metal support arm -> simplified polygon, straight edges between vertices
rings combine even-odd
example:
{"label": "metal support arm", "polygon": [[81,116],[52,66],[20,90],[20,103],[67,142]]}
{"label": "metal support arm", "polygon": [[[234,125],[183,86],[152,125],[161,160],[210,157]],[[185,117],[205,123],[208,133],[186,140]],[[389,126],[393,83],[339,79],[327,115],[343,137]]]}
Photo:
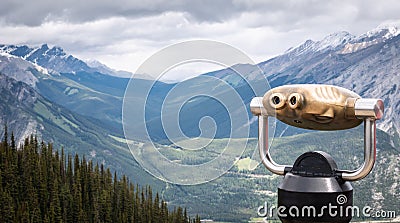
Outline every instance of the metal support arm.
{"label": "metal support arm", "polygon": [[348,171],[350,170],[337,170],[338,173],[341,173],[342,178],[347,181],[355,181],[363,178],[369,174],[373,168],[376,158],[376,128],[375,119],[369,118],[368,118],[364,120],[364,163],[356,170]]}
{"label": "metal support arm", "polygon": [[259,140],[258,144],[259,152],[262,162],[267,169],[273,173],[277,174],[278,175],[284,175],[285,173],[285,169],[287,168],[291,168],[291,166],[280,165],[274,162],[269,152],[268,137],[268,117],[266,116],[260,116],[258,117],[259,125]]}
{"label": "metal support arm", "polygon": [[[375,121],[383,116],[383,109],[384,111],[383,102],[379,99],[359,99],[355,102],[354,113],[356,118],[364,119],[364,162],[361,167],[355,170],[337,170],[344,180],[349,181],[355,181],[363,178],[369,174],[373,167],[376,159],[376,128]],[[268,137],[268,116],[274,116],[267,113],[262,103],[262,97],[254,97],[250,104],[251,112],[259,118],[258,126],[259,130],[259,141],[258,143],[259,151],[263,165],[274,174],[283,175],[293,166],[285,165],[281,165],[274,162],[269,152]]]}

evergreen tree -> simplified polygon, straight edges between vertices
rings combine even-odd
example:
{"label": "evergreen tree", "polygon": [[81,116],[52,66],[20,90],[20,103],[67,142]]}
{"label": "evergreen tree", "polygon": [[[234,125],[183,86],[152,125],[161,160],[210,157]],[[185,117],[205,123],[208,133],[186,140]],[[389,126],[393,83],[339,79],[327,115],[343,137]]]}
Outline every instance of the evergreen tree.
{"label": "evergreen tree", "polygon": [[15,139],[13,131],[11,134],[11,148],[15,150],[16,148]]}
{"label": "evergreen tree", "polygon": [[3,143],[5,148],[7,149],[8,147],[8,129],[6,124],[4,127],[4,132]]}

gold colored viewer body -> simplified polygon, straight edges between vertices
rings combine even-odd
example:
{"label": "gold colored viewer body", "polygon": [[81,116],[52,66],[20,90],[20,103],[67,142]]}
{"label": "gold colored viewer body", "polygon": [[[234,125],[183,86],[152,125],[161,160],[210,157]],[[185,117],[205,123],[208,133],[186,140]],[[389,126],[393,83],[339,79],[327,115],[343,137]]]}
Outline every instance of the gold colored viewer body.
{"label": "gold colored viewer body", "polygon": [[274,88],[267,92],[263,97],[262,103],[268,115],[275,116],[284,123],[301,128],[321,130],[338,130],[352,128],[361,124],[363,120],[356,118],[354,109],[356,100],[361,98],[359,95],[351,91],[340,87],[328,85],[305,84],[303,85],[287,85]]}

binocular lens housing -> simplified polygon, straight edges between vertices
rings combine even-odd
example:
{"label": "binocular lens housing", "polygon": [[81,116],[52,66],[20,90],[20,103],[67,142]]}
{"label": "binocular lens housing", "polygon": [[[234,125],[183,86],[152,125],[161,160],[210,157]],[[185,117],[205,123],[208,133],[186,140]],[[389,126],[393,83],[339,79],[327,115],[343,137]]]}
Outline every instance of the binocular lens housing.
{"label": "binocular lens housing", "polygon": [[303,98],[301,94],[297,93],[292,93],[291,95],[290,93],[289,99],[289,103],[288,103],[290,108],[293,109],[297,109],[301,108],[302,102],[303,102]]}
{"label": "binocular lens housing", "polygon": [[272,108],[277,109],[281,109],[285,107],[286,103],[286,98],[283,94],[279,93],[275,93],[270,95],[269,100],[270,103],[269,104]]}

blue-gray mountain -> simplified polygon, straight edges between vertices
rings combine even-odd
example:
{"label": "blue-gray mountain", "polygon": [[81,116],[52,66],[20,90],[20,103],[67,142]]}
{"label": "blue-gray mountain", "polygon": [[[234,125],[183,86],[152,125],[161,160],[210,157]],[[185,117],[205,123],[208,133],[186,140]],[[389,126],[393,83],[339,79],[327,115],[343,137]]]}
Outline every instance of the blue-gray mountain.
{"label": "blue-gray mountain", "polygon": [[[395,27],[380,27],[358,37],[353,36],[345,31],[332,34],[320,41],[307,40],[299,46],[291,49],[279,56],[258,64],[272,87],[285,84],[308,83],[321,83],[338,85],[352,90],[364,97],[374,97],[384,99],[386,109],[384,119],[377,124],[379,128],[398,137],[400,126],[400,106],[398,85],[400,84],[400,56],[400,41],[399,30]],[[25,64],[22,71],[34,70],[41,66],[50,75],[33,75],[27,71],[28,75],[17,75],[9,70],[18,70],[12,63],[0,65],[0,70],[9,75],[18,76],[17,80],[24,80],[31,84],[36,84],[36,88],[43,96],[80,114],[96,118],[110,126],[113,130],[122,133],[121,126],[121,114],[122,98],[129,79],[116,77],[101,73],[108,70],[91,67],[84,62],[66,53],[59,47],[49,48],[46,44],[36,48],[24,46],[0,45],[0,51],[16,56],[13,60],[32,61],[35,67],[27,69]],[[218,126],[217,138],[229,137],[231,129],[231,118],[224,107],[207,97],[200,97],[193,103],[185,104],[180,114],[180,122],[183,132],[189,136],[196,136],[200,134],[200,129],[192,126],[197,127],[200,119],[206,115],[213,117]],[[235,87],[247,107],[254,93],[249,87],[245,80],[256,82],[257,78],[262,78],[257,71],[257,67],[249,65],[235,65],[234,70],[241,70],[245,77],[240,77],[231,68],[209,73],[204,75],[213,76],[225,81]],[[147,126],[152,139],[161,141],[167,138],[161,127],[161,102],[168,92],[176,84],[167,84],[157,81],[147,103],[153,105],[145,112],[149,120]],[[202,94],[202,89],[208,89],[209,82],[195,79],[188,80]],[[250,136],[255,137],[257,133],[256,123],[252,123]],[[225,94],[217,88],[212,92],[206,92],[211,95]],[[140,87],[141,83],[149,80],[135,80],[136,86]],[[183,96],[194,89],[184,89],[181,92]],[[138,138],[142,138],[142,129],[138,129]],[[168,118],[168,113],[163,115]],[[145,97],[144,94],[137,97]],[[248,113],[250,119],[252,114]],[[142,124],[137,127],[142,128]]]}
{"label": "blue-gray mountain", "polygon": [[61,47],[55,47],[49,48],[47,44],[43,44],[42,46],[33,48],[26,46],[4,45],[0,45],[1,52],[2,51],[10,54],[24,59],[40,66],[44,67],[53,73],[74,73],[80,71],[84,71],[88,72],[92,71],[96,71],[96,69],[89,67],[87,64],[71,55],[67,55]]}

